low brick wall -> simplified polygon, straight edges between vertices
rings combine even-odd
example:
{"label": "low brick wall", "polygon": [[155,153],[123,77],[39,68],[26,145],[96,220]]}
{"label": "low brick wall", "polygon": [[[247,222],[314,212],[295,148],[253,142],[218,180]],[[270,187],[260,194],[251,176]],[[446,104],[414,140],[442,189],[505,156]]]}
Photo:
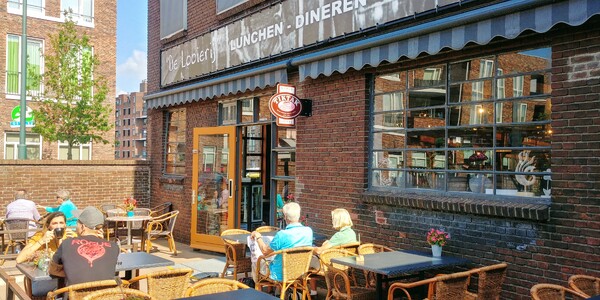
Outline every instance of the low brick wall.
{"label": "low brick wall", "polygon": [[30,195],[30,199],[38,204],[46,206],[55,206],[55,192],[59,189],[70,190],[72,199],[78,208],[83,208],[90,205],[95,206],[107,203],[119,204],[128,196],[132,195],[139,201],[141,207],[150,207],[150,170],[149,163],[145,161],[128,160],[110,161],[68,161],[46,160],[33,161],[7,160],[0,160],[0,203],[3,207],[0,211],[1,216],[5,214],[5,206],[14,199],[14,191],[19,188],[25,188]]}

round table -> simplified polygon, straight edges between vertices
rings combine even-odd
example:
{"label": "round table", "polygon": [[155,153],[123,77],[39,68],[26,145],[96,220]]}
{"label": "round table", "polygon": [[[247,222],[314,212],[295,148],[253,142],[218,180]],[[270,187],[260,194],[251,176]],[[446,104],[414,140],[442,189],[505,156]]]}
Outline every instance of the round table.
{"label": "round table", "polygon": [[[151,220],[153,218],[150,216],[130,216],[132,217],[124,216],[110,216],[112,217],[107,217],[106,220],[112,222],[125,222],[127,225],[127,246],[131,246],[132,242],[131,231],[131,224],[136,221],[141,221],[145,223],[145,221]],[[142,250],[144,246],[145,245],[142,245]]]}

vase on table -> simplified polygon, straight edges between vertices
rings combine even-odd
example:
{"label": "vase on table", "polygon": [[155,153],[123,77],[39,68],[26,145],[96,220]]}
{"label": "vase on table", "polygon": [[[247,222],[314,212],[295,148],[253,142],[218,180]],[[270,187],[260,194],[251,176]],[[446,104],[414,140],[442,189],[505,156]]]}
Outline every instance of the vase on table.
{"label": "vase on table", "polygon": [[128,211],[127,212],[127,217],[133,217],[134,215],[134,211],[132,210]]}
{"label": "vase on table", "polygon": [[441,257],[442,251],[442,246],[436,245],[431,245],[432,252],[432,256],[435,257]]}

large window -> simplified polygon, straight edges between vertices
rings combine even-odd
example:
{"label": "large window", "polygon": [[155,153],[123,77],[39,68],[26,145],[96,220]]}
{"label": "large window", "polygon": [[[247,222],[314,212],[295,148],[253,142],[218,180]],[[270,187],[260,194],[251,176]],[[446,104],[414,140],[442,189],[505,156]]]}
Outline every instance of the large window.
{"label": "large window", "polygon": [[[42,137],[37,134],[26,134],[26,145],[27,159],[41,159],[42,151]],[[4,149],[4,159],[18,159],[18,146],[20,138],[20,134],[16,133],[6,132],[4,142],[5,140]]]}
{"label": "large window", "polygon": [[94,0],[61,0],[61,12],[68,11],[73,11],[70,15],[74,21],[81,23],[93,24],[94,20],[94,9],[93,11],[94,4]]}
{"label": "large window", "polygon": [[168,38],[174,35],[187,29],[187,0],[160,0],[160,38],[163,39]]}
{"label": "large window", "polygon": [[[92,154],[92,146],[90,142],[85,144],[73,145],[71,148],[72,160],[91,160]],[[68,160],[68,153],[69,147],[68,143],[60,141],[58,144],[58,160]]]}
{"label": "large window", "polygon": [[[370,188],[376,190],[409,189],[426,189],[442,191],[537,198],[549,198],[551,189],[550,168],[551,115],[550,48],[526,50],[408,70],[391,74],[380,74],[374,78],[374,94],[372,98]],[[511,90],[513,95],[504,95]]]}
{"label": "large window", "polygon": [[248,1],[249,0],[216,0],[216,10],[217,14],[219,14],[223,12],[233,8]]}
{"label": "large window", "polygon": [[185,175],[185,161],[186,139],[185,135],[186,131],[185,110],[172,110],[165,113],[164,140],[165,149],[164,152],[164,174],[177,175]]}
{"label": "large window", "polygon": [[[45,0],[27,0],[27,16],[45,16]],[[22,14],[22,8],[23,0],[7,0],[8,7],[7,5],[7,12],[17,14]]]}
{"label": "large window", "polygon": [[[20,95],[21,73],[21,52],[20,47],[21,37],[16,35],[7,35],[7,51],[6,74],[6,93],[9,98],[16,98]],[[28,39],[27,44],[27,85],[26,87],[28,96],[37,96],[41,91],[41,84],[37,81],[33,80],[33,76],[41,74],[43,65],[42,58],[43,42],[39,40]]]}

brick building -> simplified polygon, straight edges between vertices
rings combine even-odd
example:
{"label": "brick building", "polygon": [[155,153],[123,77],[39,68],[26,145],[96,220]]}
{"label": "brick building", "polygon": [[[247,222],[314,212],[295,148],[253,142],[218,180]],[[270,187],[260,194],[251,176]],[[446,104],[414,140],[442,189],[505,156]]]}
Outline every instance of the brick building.
{"label": "brick building", "polygon": [[[599,47],[600,2],[591,0],[532,1],[379,1],[375,0],[337,1],[231,1],[231,8],[218,1],[193,2],[149,0],[148,85],[149,156],[152,167],[152,202],[171,201],[181,212],[176,237],[197,248],[222,251],[218,235],[224,228],[254,228],[262,223],[276,224],[276,200],[296,199],[301,205],[308,224],[321,234],[332,235],[330,211],[340,206],[350,210],[363,242],[376,242],[395,248],[428,250],[425,234],[432,226],[452,233],[444,253],[470,259],[473,266],[507,261],[509,267],[501,299],[529,299],[529,288],[539,281],[564,285],[572,274],[600,275],[600,204],[597,199],[600,91]],[[278,91],[290,91],[297,96],[273,97]],[[269,108],[284,113],[276,120]]]}
{"label": "brick building", "polygon": [[[116,45],[116,0],[91,0],[81,1],[47,0],[44,1],[28,1],[27,20],[27,43],[29,64],[33,67],[27,72],[38,71],[43,74],[44,68],[43,55],[48,54],[50,50],[49,36],[59,30],[59,26],[65,20],[63,12],[70,9],[73,11],[72,18],[77,24],[77,29],[89,35],[93,53],[98,56],[101,63],[95,72],[107,79],[108,95],[115,95]],[[9,0],[4,3],[0,9],[0,18],[5,25],[0,28],[0,51],[5,57],[0,60],[0,68],[5,71],[0,74],[0,92],[2,96],[0,100],[0,138],[2,143],[0,158],[9,159],[17,159],[19,139],[19,119],[14,116],[20,109],[20,53],[22,14],[21,1]],[[48,143],[39,135],[31,132],[28,124],[26,140],[28,159],[66,159],[68,147],[66,143]],[[73,146],[73,160],[97,160],[114,159],[114,133],[110,131],[105,133],[104,139],[111,141],[107,144],[98,143]],[[30,96],[40,92],[44,87],[40,85],[28,87],[27,110],[36,110],[36,104]],[[106,99],[107,104],[112,103],[112,96]]]}
{"label": "brick building", "polygon": [[115,159],[140,159],[145,160],[147,156],[146,146],[147,126],[147,120],[145,104],[143,97],[146,92],[146,81],[142,81],[139,92],[134,92],[127,94],[121,94],[116,97],[115,122]]}

